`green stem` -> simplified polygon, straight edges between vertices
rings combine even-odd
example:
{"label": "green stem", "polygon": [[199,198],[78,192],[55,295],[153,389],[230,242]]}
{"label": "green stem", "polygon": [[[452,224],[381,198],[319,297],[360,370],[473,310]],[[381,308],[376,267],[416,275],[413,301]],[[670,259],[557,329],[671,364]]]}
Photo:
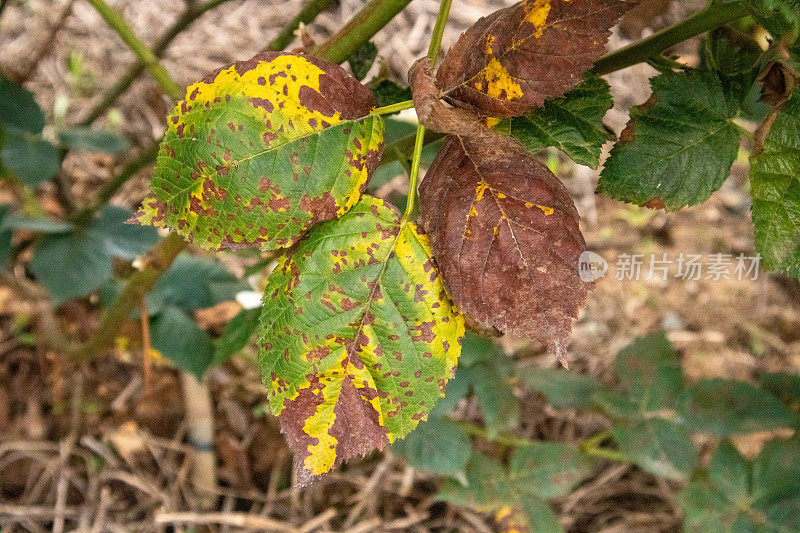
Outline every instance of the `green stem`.
{"label": "green stem", "polygon": [[318,45],[309,51],[309,55],[321,57],[333,63],[341,63],[348,59],[357,47],[372,37],[409,4],[411,0],[370,0],[351,20],[326,42]]}
{"label": "green stem", "polygon": [[118,11],[110,6],[103,0],[87,0],[95,9],[105,21],[118,35],[133,52],[168,96],[175,100],[180,99],[183,95],[184,91],[170,76],[151,49],[140,40],[126,23]]}
{"label": "green stem", "polygon": [[402,102],[376,108],[369,114],[374,115],[380,115],[389,114],[404,110],[409,109],[413,107],[413,100],[407,100]]}
{"label": "green stem", "polygon": [[274,51],[283,50],[293,41],[295,36],[294,32],[297,30],[301,23],[307,24],[314,20],[318,14],[327,8],[331,0],[311,0],[298,14],[267,46],[263,51]]}
{"label": "green stem", "polygon": [[[417,192],[417,184],[419,173],[422,150],[424,145],[425,129],[423,125],[419,124],[417,128],[411,163],[411,171],[409,175],[409,189],[406,207],[401,223],[407,222],[412,215],[415,204]],[[442,36],[448,19],[452,0],[442,0],[433,31],[427,55],[433,67],[436,63],[441,45]]]}
{"label": "green stem", "polygon": [[[184,30],[205,13],[230,0],[210,0],[202,4],[191,4],[159,38],[153,46],[152,51],[156,58],[160,58],[174,39]],[[86,127],[90,125],[111,107],[118,97],[125,92],[145,68],[145,63],[139,61],[131,65],[127,71],[103,96],[101,100],[94,106],[80,123],[81,126]]]}
{"label": "green stem", "polygon": [[470,423],[462,421],[454,421],[467,434],[481,438],[485,440],[506,446],[513,447],[523,447],[528,446],[534,443],[534,441],[524,438],[500,434],[493,436],[489,436],[488,432],[485,429]]}
{"label": "green stem", "polygon": [[748,9],[741,3],[720,3],[712,4],[690,17],[673,26],[663,30],[649,37],[608,54],[595,63],[593,70],[598,75],[607,74],[648,60],[675,45],[688,39],[706,32],[748,15]]}

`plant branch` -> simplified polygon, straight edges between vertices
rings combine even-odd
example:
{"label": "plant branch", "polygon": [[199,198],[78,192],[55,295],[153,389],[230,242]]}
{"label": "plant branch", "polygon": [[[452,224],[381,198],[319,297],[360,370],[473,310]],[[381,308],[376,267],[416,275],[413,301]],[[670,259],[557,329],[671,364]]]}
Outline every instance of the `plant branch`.
{"label": "plant branch", "polygon": [[593,71],[599,75],[607,74],[646,61],[679,43],[748,15],[748,9],[740,2],[732,3],[720,3],[712,4],[688,18],[645,39],[622,48],[606,55],[595,63]]}
{"label": "plant branch", "polygon": [[311,22],[323,11],[327,8],[331,0],[310,0],[297,15],[262,51],[273,51],[282,50],[288,46],[295,38],[295,32],[299,27],[301,23],[306,24]]}
{"label": "plant branch", "polygon": [[103,0],[86,0],[91,4],[104,20],[118,35],[129,48],[133,51],[137,58],[144,66],[166,94],[174,100],[180,99],[183,95],[184,91],[170,76],[166,70],[160,63],[154,52],[141,41],[134,33],[124,20],[119,12],[110,6]]}
{"label": "plant branch", "polygon": [[404,101],[389,105],[376,108],[372,110],[371,115],[378,115],[391,114],[400,111],[408,109],[413,108],[413,101],[411,100]]}
{"label": "plant branch", "polygon": [[[152,52],[155,57],[160,58],[174,39],[184,30],[204,14],[230,0],[210,0],[202,4],[190,3],[187,8],[161,36],[152,47]],[[82,127],[87,127],[103,114],[107,109],[111,107],[118,97],[125,92],[145,68],[146,63],[138,59],[117,82],[105,93],[100,101],[94,106],[80,123]]]}
{"label": "plant branch", "polygon": [[[422,124],[418,124],[411,163],[411,170],[409,174],[409,189],[406,207],[401,223],[408,221],[413,212],[417,191],[417,182],[419,174],[420,164],[425,135],[425,128]],[[427,55],[432,67],[436,63],[441,45],[442,36],[448,19],[452,0],[442,0],[430,42]]]}
{"label": "plant branch", "polygon": [[338,64],[343,62],[349,58],[357,47],[372,37],[409,4],[411,0],[370,0],[351,20],[327,41],[311,49],[308,53]]}

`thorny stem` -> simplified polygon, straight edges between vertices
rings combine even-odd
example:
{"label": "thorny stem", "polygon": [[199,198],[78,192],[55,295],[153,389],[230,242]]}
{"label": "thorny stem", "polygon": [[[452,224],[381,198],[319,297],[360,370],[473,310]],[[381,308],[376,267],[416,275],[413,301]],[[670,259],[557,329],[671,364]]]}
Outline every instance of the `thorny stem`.
{"label": "thorny stem", "polygon": [[333,63],[342,63],[350,57],[357,47],[372,37],[409,4],[411,0],[370,0],[351,20],[327,41],[311,49],[308,53],[325,59]]}
{"label": "thorny stem", "polygon": [[[419,174],[421,157],[425,136],[425,129],[422,124],[418,124],[411,162],[411,170],[409,174],[409,189],[406,207],[401,224],[407,222],[412,215],[415,203],[417,191],[417,182]],[[442,0],[433,31],[427,55],[432,66],[435,66],[441,45],[442,36],[448,19],[452,0]]]}
{"label": "thorny stem", "polygon": [[87,0],[106,22],[135,54],[137,58],[147,69],[166,94],[174,100],[180,99],[183,95],[183,90],[170,76],[151,49],[144,44],[134,33],[124,20],[118,11],[110,6],[103,0]]}
{"label": "thorny stem", "polygon": [[[164,33],[159,38],[152,47],[152,51],[155,57],[161,57],[173,40],[184,30],[205,13],[230,0],[210,0],[202,4],[190,3],[186,9]],[[90,125],[106,111],[116,100],[119,96],[125,92],[146,67],[144,62],[137,60],[117,82],[103,95],[102,99],[94,106],[80,123],[80,125],[86,127]]]}
{"label": "thorny stem", "polygon": [[719,3],[712,4],[688,18],[645,39],[622,48],[606,55],[596,62],[593,68],[594,72],[599,75],[607,74],[648,60],[675,45],[686,40],[748,15],[748,9],[740,2],[732,3]]}

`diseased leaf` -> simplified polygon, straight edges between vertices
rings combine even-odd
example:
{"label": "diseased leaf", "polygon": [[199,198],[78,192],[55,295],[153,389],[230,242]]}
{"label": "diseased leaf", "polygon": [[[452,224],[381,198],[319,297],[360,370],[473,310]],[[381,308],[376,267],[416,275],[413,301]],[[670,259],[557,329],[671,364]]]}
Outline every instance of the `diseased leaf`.
{"label": "diseased leaf", "polygon": [[461,36],[445,57],[437,73],[436,84],[450,104],[475,110],[485,116],[504,117],[517,116],[542,105],[546,98],[561,95],[581,81],[581,77],[605,51],[606,40],[617,20],[632,4],[617,0],[526,0],[481,19]]}
{"label": "diseased leaf", "polygon": [[398,210],[381,200],[366,196],[341,218],[318,226],[292,250],[270,276],[265,293],[259,344],[262,369],[269,392],[270,404],[293,450],[301,481],[308,481],[348,459],[381,448],[408,434],[433,408],[454,371],[464,330],[463,320],[449,300],[432,261],[426,237],[418,232],[414,223],[401,224]]}
{"label": "diseased leaf", "polygon": [[750,174],[752,202],[752,216],[755,229],[755,245],[766,268],[777,270],[796,278],[800,278],[800,88],[798,88],[775,119],[766,138],[763,151],[753,161]]}
{"label": "diseased leaf", "polygon": [[579,164],[597,168],[604,143],[613,140],[614,136],[604,127],[602,120],[606,113],[613,105],[608,83],[598,76],[586,75],[583,82],[562,97],[549,99],[544,102],[544,106],[526,115],[501,121],[493,128],[517,139],[532,153],[551,146],[556,147]]}
{"label": "diseased leaf", "polygon": [[704,201],[723,184],[738,153],[739,133],[730,120],[735,114],[739,104],[727,99],[720,79],[712,72],[689,74],[681,72],[661,74],[651,80],[653,94],[645,104],[632,108],[630,121],[612,150],[601,174],[598,191],[620,200],[654,208],[664,208],[670,211]]}
{"label": "diseased leaf", "polygon": [[532,158],[516,143],[486,143],[482,138],[450,136],[445,142],[427,173],[420,188],[421,224],[428,235],[444,281],[459,310],[504,332],[527,336],[543,342],[560,357],[564,355],[571,324],[592,285],[581,281],[578,274],[578,258],[585,245],[578,226],[578,214],[565,187],[545,166]]}
{"label": "diseased leaf", "polygon": [[339,216],[356,203],[381,155],[383,134],[382,118],[368,114],[376,106],[372,92],[338,66],[307,56],[269,52],[222,69],[188,88],[186,99],[178,104],[168,120],[169,128],[162,142],[152,182],[153,196],[146,200],[137,216],[140,223],[170,227],[207,249],[259,246],[266,251],[293,245],[312,224]]}

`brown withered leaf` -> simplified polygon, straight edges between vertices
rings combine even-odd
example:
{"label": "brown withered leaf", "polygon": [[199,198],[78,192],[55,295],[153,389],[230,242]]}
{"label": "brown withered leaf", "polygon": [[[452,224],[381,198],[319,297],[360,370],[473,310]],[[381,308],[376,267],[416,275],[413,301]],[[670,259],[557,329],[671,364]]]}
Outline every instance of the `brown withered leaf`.
{"label": "brown withered leaf", "polygon": [[567,190],[546,166],[532,158],[515,141],[488,142],[482,137],[450,135],[443,145],[420,187],[421,223],[428,236],[444,282],[459,310],[504,332],[531,337],[544,343],[564,362],[566,340],[571,330],[571,318],[576,315],[592,285],[579,278],[578,260],[586,245],[578,227],[579,217]]}
{"label": "brown withered leaf", "polygon": [[517,116],[542,105],[546,97],[560,96],[580,82],[583,74],[603,55],[610,29],[624,12],[635,5],[634,1],[614,0],[525,0],[481,19],[461,36],[445,57],[437,73],[436,84],[446,101],[456,106],[471,109],[485,116],[504,117]]}

